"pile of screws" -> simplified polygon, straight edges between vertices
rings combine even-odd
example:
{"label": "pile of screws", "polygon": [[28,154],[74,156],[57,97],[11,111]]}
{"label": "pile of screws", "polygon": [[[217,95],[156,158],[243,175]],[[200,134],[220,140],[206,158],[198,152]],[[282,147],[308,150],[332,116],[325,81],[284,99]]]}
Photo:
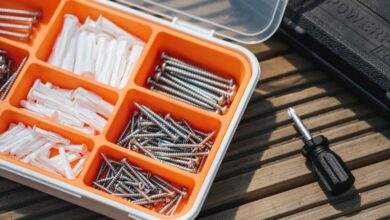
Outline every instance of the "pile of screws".
{"label": "pile of screws", "polygon": [[156,67],[153,77],[148,78],[147,85],[148,83],[150,89],[156,92],[197,107],[220,114],[225,114],[227,110],[227,105],[231,103],[236,91],[236,86],[232,78],[227,79],[216,74],[200,68],[168,55],[166,53],[162,53],[161,58],[163,62],[161,66]]}
{"label": "pile of screws", "polygon": [[157,210],[160,214],[169,215],[173,215],[183,199],[187,194],[187,190],[184,186],[180,189],[158,176],[150,173],[137,166],[130,164],[126,158],[119,161],[109,159],[105,154],[101,153],[103,160],[93,185],[97,189],[104,191],[108,193],[125,199],[129,201],[147,208]]}
{"label": "pile of screws", "polygon": [[3,50],[0,49],[0,85],[1,83],[0,91],[1,95],[0,96],[0,100],[4,100],[4,99],[8,93],[17,77],[21,71],[27,60],[27,57],[24,58],[16,70],[13,74],[11,74],[11,70],[14,63],[15,62],[11,59],[6,57],[7,51]]}
{"label": "pile of screws", "polygon": [[41,11],[37,10],[38,11],[26,10],[16,9],[4,8],[0,8],[0,34],[2,35],[14,37],[26,40],[28,40],[31,35],[33,27],[41,17],[42,15]]}
{"label": "pile of screws", "polygon": [[215,132],[207,133],[192,128],[185,120],[179,121],[173,119],[169,113],[164,117],[154,112],[145,106],[134,103],[140,112],[134,111],[131,119],[118,139],[117,144],[126,148],[143,154],[156,160],[192,173],[198,173],[203,165],[213,143],[209,140],[214,136]]}

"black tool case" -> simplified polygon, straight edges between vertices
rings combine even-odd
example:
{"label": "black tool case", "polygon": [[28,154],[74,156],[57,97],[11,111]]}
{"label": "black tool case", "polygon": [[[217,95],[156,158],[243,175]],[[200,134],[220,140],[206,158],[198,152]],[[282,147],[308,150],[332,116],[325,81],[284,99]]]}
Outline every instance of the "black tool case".
{"label": "black tool case", "polygon": [[286,15],[280,32],[283,37],[292,42],[291,45],[304,52],[326,67],[330,73],[342,80],[362,97],[373,103],[382,110],[388,117],[390,113],[390,0],[290,0],[287,8]]}

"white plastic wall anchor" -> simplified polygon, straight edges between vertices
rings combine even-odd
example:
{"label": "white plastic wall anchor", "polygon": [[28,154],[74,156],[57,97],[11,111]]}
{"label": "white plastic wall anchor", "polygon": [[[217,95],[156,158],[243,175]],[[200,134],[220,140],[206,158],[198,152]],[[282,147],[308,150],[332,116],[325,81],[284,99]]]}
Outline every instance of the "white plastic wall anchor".
{"label": "white plastic wall anchor", "polygon": [[88,16],[85,21],[83,25],[80,28],[81,32],[83,30],[90,32],[96,33],[97,34],[102,32],[102,31],[95,21]]}
{"label": "white plastic wall anchor", "polygon": [[122,77],[123,77],[126,66],[126,59],[128,55],[129,49],[130,51],[130,46],[129,42],[127,38],[120,37],[119,39],[118,37],[118,44],[117,48],[118,48],[115,55],[114,67],[109,85],[114,86],[112,87],[117,87],[120,85]]}
{"label": "white plastic wall anchor", "polygon": [[[81,155],[79,153],[67,152],[66,153],[66,157],[69,163],[71,163],[81,158]],[[50,158],[50,161],[54,164],[58,165],[59,166],[63,166],[62,159],[60,154],[59,154],[55,156]],[[59,149],[60,147],[64,147],[64,145],[63,145],[56,147]],[[66,150],[65,147],[64,149]]]}
{"label": "white plastic wall anchor", "polygon": [[77,42],[76,56],[74,69],[74,73],[78,74],[79,75],[83,73],[84,69],[84,64],[85,60],[84,60],[88,54],[88,53],[86,50],[86,46],[88,43],[88,32],[86,31],[81,31],[79,34]]}
{"label": "white plastic wall anchor", "polygon": [[57,39],[51,56],[49,60],[49,63],[58,67],[60,67],[64,58],[70,43],[70,41],[75,32],[78,31],[79,25],[79,21],[77,17],[73,15],[67,13],[64,17],[64,24],[61,33]]}
{"label": "white plastic wall anchor", "polygon": [[106,53],[109,42],[112,38],[108,35],[103,33],[101,33],[97,35],[97,42],[96,57],[97,55],[95,66],[95,79],[98,79],[101,74],[101,73],[103,66],[104,60],[107,58]]}
{"label": "white plastic wall anchor", "polygon": [[91,33],[88,34],[86,47],[85,48],[86,52],[86,56],[83,63],[84,65],[83,71],[82,71],[81,75],[86,76],[87,76],[92,79],[95,79],[95,74],[94,69],[95,71],[96,53],[96,46],[97,36],[96,34],[91,32]]}
{"label": "white plastic wall anchor", "polygon": [[40,163],[41,163],[41,165],[50,169],[50,170],[54,170],[55,172],[60,174],[64,176],[66,176],[65,170],[61,167],[55,166],[56,165],[52,163],[48,157],[41,152],[36,156],[34,160]]}
{"label": "white plastic wall anchor", "polygon": [[127,84],[131,76],[140,57],[144,48],[144,43],[141,42],[141,43],[136,42],[133,46],[127,61],[127,63],[124,76],[123,77],[119,86],[119,88],[124,88]]}
{"label": "white plastic wall anchor", "polygon": [[115,24],[101,15],[100,15],[97,21],[96,22],[97,26],[106,33],[114,37],[114,38],[118,38],[122,36],[125,37],[131,38],[135,38],[127,32],[119,27]]}
{"label": "white plastic wall anchor", "polygon": [[10,154],[8,153],[15,154],[19,148],[29,144],[30,143],[34,140],[34,139],[29,130],[29,134],[28,134],[25,136],[21,136],[17,139],[14,141],[10,143],[4,148],[1,151],[1,153],[6,154]]}
{"label": "white plastic wall anchor", "polygon": [[115,107],[111,104],[102,99],[101,97],[96,94],[92,92],[88,91],[81,87],[80,87],[76,89],[72,95],[72,98],[76,101],[80,101],[76,103],[83,105],[81,106],[89,106],[90,110],[98,113],[107,118],[108,118],[113,111]]}
{"label": "white plastic wall anchor", "polygon": [[24,108],[41,116],[47,117],[49,118],[53,118],[54,113],[55,115],[55,110],[50,109],[38,103],[33,102],[24,100],[22,100],[21,102],[20,100],[20,105]]}
{"label": "white plastic wall anchor", "polygon": [[80,173],[82,170],[87,159],[89,155],[89,153],[86,153],[76,164],[73,169],[74,176],[77,177]]}
{"label": "white plastic wall anchor", "polygon": [[24,140],[23,144],[18,144],[20,145],[15,146],[10,150],[10,154],[12,155],[16,155],[20,150],[24,148],[28,148],[32,145],[33,145],[36,140],[40,139],[40,138],[34,135],[32,131],[31,133],[26,136],[21,138],[21,139],[25,139]]}
{"label": "white plastic wall anchor", "polygon": [[13,147],[18,147],[16,146],[25,144],[25,140],[26,140],[24,137],[30,134],[31,134],[31,129],[27,128],[28,129],[25,129],[8,139],[7,142],[3,142],[0,147],[0,153],[3,154],[8,154]]}
{"label": "white plastic wall anchor", "polygon": [[77,110],[77,117],[85,123],[89,125],[94,129],[100,133],[102,132],[107,122],[106,120],[94,112],[76,105],[75,107]]}
{"label": "white plastic wall anchor", "polygon": [[[14,124],[13,122],[10,126],[9,130],[0,135],[0,144],[6,142],[17,134],[19,133],[26,128],[23,123],[19,123],[15,125]],[[11,127],[12,125],[12,129]]]}
{"label": "white plastic wall anchor", "polygon": [[78,145],[64,145],[65,150],[69,151],[70,152],[76,153],[80,153],[84,154],[88,152],[87,148],[85,144],[80,144]]}
{"label": "white plastic wall anchor", "polygon": [[86,127],[87,126],[81,127],[76,127],[78,126],[70,125],[65,123],[64,125],[68,126],[74,129],[89,135],[95,135],[95,130],[92,128],[88,126]]}
{"label": "white plastic wall anchor", "polygon": [[75,64],[76,53],[76,49],[78,37],[78,32],[76,32],[74,36],[72,36],[69,47],[69,49],[65,57],[61,66],[61,68],[67,71],[73,72]]}
{"label": "white plastic wall anchor", "polygon": [[36,150],[29,154],[29,155],[22,159],[22,162],[26,163],[30,163],[33,160],[42,152],[51,151],[49,150],[57,144],[54,142],[49,141],[49,142],[45,144]]}
{"label": "white plastic wall anchor", "polygon": [[67,145],[71,144],[70,143],[70,140],[65,138],[58,134],[48,131],[41,129],[37,127],[34,127],[33,130],[39,135],[55,143],[61,143]]}
{"label": "white plastic wall anchor", "polygon": [[60,147],[59,149],[59,153],[61,157],[63,167],[65,171],[65,174],[66,178],[71,179],[71,180],[74,179],[74,174],[66,155],[64,147]]}
{"label": "white plastic wall anchor", "polygon": [[38,138],[35,142],[30,145],[29,146],[22,149],[16,153],[16,157],[19,158],[23,158],[32,152],[37,150],[42,146],[48,142],[48,140],[44,138]]}
{"label": "white plastic wall anchor", "polygon": [[110,41],[107,51],[106,59],[104,60],[102,68],[100,73],[99,74],[99,78],[96,80],[102,83],[107,84],[110,82],[112,71],[114,64],[115,55],[117,48],[117,41],[113,39],[113,40]]}
{"label": "white plastic wall anchor", "polygon": [[27,96],[27,100],[32,100],[30,101],[34,100],[33,94],[32,93],[37,90],[40,86],[44,86],[41,81],[40,79],[36,79]]}

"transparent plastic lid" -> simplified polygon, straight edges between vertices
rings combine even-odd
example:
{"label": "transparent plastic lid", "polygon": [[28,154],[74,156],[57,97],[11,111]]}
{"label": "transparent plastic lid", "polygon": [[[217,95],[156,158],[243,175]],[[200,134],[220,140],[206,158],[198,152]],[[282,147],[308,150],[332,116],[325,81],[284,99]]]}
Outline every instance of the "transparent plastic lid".
{"label": "transparent plastic lid", "polygon": [[112,0],[112,1],[144,10],[148,12],[162,17],[187,27],[201,27],[197,29],[218,37],[228,39],[242,43],[251,44],[259,43],[264,41],[274,34],[281,22],[288,0],[189,0]]}

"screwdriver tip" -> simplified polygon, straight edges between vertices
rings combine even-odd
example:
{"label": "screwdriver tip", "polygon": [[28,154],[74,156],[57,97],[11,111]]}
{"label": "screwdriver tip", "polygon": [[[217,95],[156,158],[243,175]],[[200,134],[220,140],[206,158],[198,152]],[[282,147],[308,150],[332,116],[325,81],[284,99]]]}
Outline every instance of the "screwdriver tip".
{"label": "screwdriver tip", "polygon": [[293,118],[293,115],[297,115],[296,114],[295,110],[291,107],[289,107],[288,110],[288,115],[291,117],[289,118]]}

